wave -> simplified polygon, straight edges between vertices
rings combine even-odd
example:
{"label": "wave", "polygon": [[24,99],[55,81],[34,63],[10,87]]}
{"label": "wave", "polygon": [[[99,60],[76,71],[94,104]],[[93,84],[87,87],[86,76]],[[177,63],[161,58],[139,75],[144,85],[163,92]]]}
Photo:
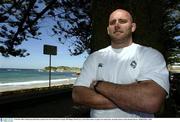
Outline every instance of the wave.
{"label": "wave", "polygon": [[[49,83],[49,80],[34,80],[36,81],[32,81],[20,82],[6,83],[0,83],[0,86],[16,86],[31,85],[40,84]],[[74,81],[78,78],[65,78],[63,79],[53,79],[52,78],[51,83],[57,83],[62,82],[65,81],[63,82],[68,81]]]}
{"label": "wave", "polygon": [[18,69],[6,69],[7,72],[13,72],[15,71],[18,72],[16,71],[20,72],[22,70]]}

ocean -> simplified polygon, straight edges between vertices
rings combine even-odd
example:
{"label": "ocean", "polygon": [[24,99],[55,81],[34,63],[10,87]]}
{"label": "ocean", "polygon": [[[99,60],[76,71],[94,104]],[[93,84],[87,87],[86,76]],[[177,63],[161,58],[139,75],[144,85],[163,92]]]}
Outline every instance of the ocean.
{"label": "ocean", "polygon": [[[11,86],[21,86],[37,84],[44,84],[44,83],[48,84],[49,82],[49,72],[43,72],[42,70],[36,69],[22,69],[4,68],[0,68],[0,85],[1,89],[4,85],[4,87]],[[51,82],[52,84],[58,82],[64,81],[68,79],[73,80],[75,80],[77,76],[76,77],[75,73],[67,72],[51,72]]]}

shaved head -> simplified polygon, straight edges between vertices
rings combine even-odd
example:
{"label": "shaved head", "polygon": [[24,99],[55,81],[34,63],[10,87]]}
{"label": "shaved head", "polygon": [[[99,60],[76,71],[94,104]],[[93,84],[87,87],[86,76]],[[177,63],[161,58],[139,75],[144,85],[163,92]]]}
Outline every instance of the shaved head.
{"label": "shaved head", "polygon": [[133,20],[132,15],[127,11],[122,9],[118,9],[114,11],[110,14],[109,19],[110,21],[110,19],[113,15],[117,13],[121,13],[127,16],[130,21],[133,22]]}

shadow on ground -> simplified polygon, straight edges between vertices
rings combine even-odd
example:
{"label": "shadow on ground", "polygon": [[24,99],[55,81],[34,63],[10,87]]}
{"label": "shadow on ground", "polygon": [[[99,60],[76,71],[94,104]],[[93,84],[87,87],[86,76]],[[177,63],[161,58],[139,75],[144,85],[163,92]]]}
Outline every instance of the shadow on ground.
{"label": "shadow on ground", "polygon": [[78,106],[73,103],[71,95],[72,93],[72,89],[68,88],[69,89],[64,89],[54,88],[50,90],[41,90],[37,89],[32,91],[32,90],[27,91],[22,93],[19,92],[12,95],[11,94],[11,93],[1,95],[0,98],[0,117],[34,117],[32,118],[41,117],[89,117],[89,109],[82,106]]}

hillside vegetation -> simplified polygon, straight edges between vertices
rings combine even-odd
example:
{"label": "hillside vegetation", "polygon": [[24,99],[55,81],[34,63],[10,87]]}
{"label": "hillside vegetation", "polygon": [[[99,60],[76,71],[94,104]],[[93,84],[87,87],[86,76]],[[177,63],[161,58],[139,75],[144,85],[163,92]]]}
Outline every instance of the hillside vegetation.
{"label": "hillside vegetation", "polygon": [[[80,73],[80,68],[76,67],[60,66],[56,67],[52,66],[51,67],[51,71],[56,72],[73,72]],[[49,71],[50,69],[49,65],[48,67],[46,67],[42,70]]]}

